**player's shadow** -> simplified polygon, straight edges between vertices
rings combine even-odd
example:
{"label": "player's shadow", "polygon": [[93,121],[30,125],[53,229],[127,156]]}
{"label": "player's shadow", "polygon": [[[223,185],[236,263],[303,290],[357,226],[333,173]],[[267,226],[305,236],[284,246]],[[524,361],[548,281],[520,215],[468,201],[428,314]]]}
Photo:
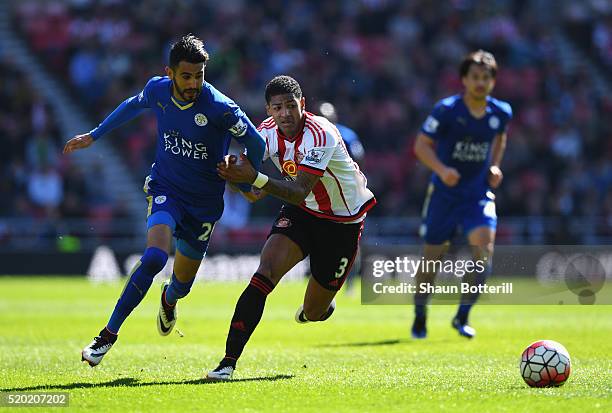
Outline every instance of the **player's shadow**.
{"label": "player's shadow", "polygon": [[[409,338],[405,338],[403,339],[391,339],[378,341],[362,342],[336,343],[325,344],[321,344],[315,347],[328,348],[365,347],[388,346],[402,344],[415,344],[423,340],[417,340]],[[451,340],[447,338],[428,338],[426,341],[429,343],[450,343]]]}
{"label": "player's shadow", "polygon": [[270,382],[293,379],[295,375],[285,375],[279,374],[279,375],[238,379],[233,379],[229,381],[212,381],[204,378],[191,380],[177,381],[162,381],[142,382],[137,379],[129,377],[117,379],[111,381],[99,383],[75,383],[52,385],[43,385],[27,387],[12,388],[0,389],[4,392],[13,392],[43,390],[68,390],[94,388],[107,387],[140,387],[166,385],[197,385],[206,384],[229,383],[252,382],[252,381],[263,382]]}
{"label": "player's shadow", "polygon": [[409,340],[391,339],[387,340],[376,341],[364,342],[340,343],[323,344],[316,347],[325,347],[329,348],[340,347],[359,347],[382,346],[387,346],[400,344],[409,342]]}

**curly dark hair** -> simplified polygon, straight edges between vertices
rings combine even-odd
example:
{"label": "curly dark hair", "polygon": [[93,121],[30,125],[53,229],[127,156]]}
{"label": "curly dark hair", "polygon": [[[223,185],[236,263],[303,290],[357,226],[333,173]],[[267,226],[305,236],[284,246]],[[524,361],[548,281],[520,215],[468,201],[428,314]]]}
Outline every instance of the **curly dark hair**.
{"label": "curly dark hair", "polygon": [[474,64],[485,67],[487,69],[488,69],[492,77],[495,78],[497,73],[498,67],[495,59],[492,53],[479,49],[479,50],[472,52],[465,56],[460,65],[459,69],[459,73],[462,78],[466,76],[468,72],[471,65]]}
{"label": "curly dark hair", "polygon": [[171,68],[175,68],[179,65],[180,61],[185,61],[191,63],[202,63],[206,64],[209,58],[208,52],[205,49],[202,40],[192,34],[187,34],[171,46],[169,57],[169,65]]}
{"label": "curly dark hair", "polygon": [[267,83],[265,90],[265,98],[267,103],[269,104],[272,96],[280,95],[285,94],[291,94],[298,99],[302,99],[302,91],[300,86],[298,82],[293,78],[289,76],[285,75],[281,75],[275,77]]}

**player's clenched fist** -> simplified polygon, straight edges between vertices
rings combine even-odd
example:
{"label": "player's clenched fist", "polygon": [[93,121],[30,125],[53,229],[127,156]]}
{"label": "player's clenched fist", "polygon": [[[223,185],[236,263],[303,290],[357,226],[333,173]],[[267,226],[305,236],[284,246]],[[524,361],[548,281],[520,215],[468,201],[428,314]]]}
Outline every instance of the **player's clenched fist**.
{"label": "player's clenched fist", "polygon": [[252,166],[245,155],[241,153],[239,164],[237,161],[236,156],[232,155],[226,156],[223,162],[219,162],[217,165],[217,173],[224,180],[235,183],[252,183],[257,176],[257,171]]}
{"label": "player's clenched fist", "polygon": [[454,168],[450,167],[445,167],[441,172],[439,175],[440,178],[445,185],[451,187],[455,186],[459,182],[460,176],[459,172]]}
{"label": "player's clenched fist", "polygon": [[229,154],[225,156],[224,159],[226,166],[227,166],[238,163],[237,162],[237,158],[238,159],[235,155],[231,154]]}
{"label": "player's clenched fist", "polygon": [[231,165],[235,165],[237,163],[237,159],[238,159],[235,155],[230,154],[226,155],[225,155],[222,162],[218,162],[217,165],[218,169],[227,170]]}
{"label": "player's clenched fist", "polygon": [[66,143],[62,153],[66,154],[70,153],[76,150],[86,148],[92,145],[94,141],[92,136],[89,133],[78,135],[71,139]]}
{"label": "player's clenched fist", "polygon": [[488,181],[491,188],[496,189],[500,185],[503,178],[503,174],[501,170],[498,166],[492,166],[489,168],[489,172]]}

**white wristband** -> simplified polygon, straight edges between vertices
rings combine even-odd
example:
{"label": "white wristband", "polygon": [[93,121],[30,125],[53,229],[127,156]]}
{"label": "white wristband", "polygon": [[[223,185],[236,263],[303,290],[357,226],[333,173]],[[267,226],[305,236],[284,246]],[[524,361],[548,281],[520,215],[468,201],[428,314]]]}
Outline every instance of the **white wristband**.
{"label": "white wristband", "polygon": [[269,179],[268,175],[263,174],[259,171],[258,174],[256,178],[252,184],[255,188],[261,189],[266,185]]}

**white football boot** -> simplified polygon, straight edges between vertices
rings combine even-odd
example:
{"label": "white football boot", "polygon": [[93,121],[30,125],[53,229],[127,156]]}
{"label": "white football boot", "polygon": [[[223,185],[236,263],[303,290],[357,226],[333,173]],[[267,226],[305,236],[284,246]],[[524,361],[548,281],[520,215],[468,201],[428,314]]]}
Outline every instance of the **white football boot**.
{"label": "white football boot", "polygon": [[217,368],[208,372],[206,378],[207,379],[213,381],[227,381],[231,380],[235,367],[228,365],[223,366],[221,363]]}
{"label": "white football boot", "polygon": [[165,336],[169,335],[172,331],[176,323],[177,319],[177,314],[176,303],[173,307],[166,306],[164,300],[165,292],[169,285],[170,281],[168,280],[162,284],[161,289],[161,293],[159,310],[157,320],[157,328],[160,335]]}
{"label": "white football boot", "polygon": [[105,355],[110,350],[117,339],[117,336],[110,333],[105,327],[100,333],[100,335],[96,336],[90,344],[82,350],[81,357],[82,355],[82,361],[87,362],[92,367],[97,366],[102,360]]}

